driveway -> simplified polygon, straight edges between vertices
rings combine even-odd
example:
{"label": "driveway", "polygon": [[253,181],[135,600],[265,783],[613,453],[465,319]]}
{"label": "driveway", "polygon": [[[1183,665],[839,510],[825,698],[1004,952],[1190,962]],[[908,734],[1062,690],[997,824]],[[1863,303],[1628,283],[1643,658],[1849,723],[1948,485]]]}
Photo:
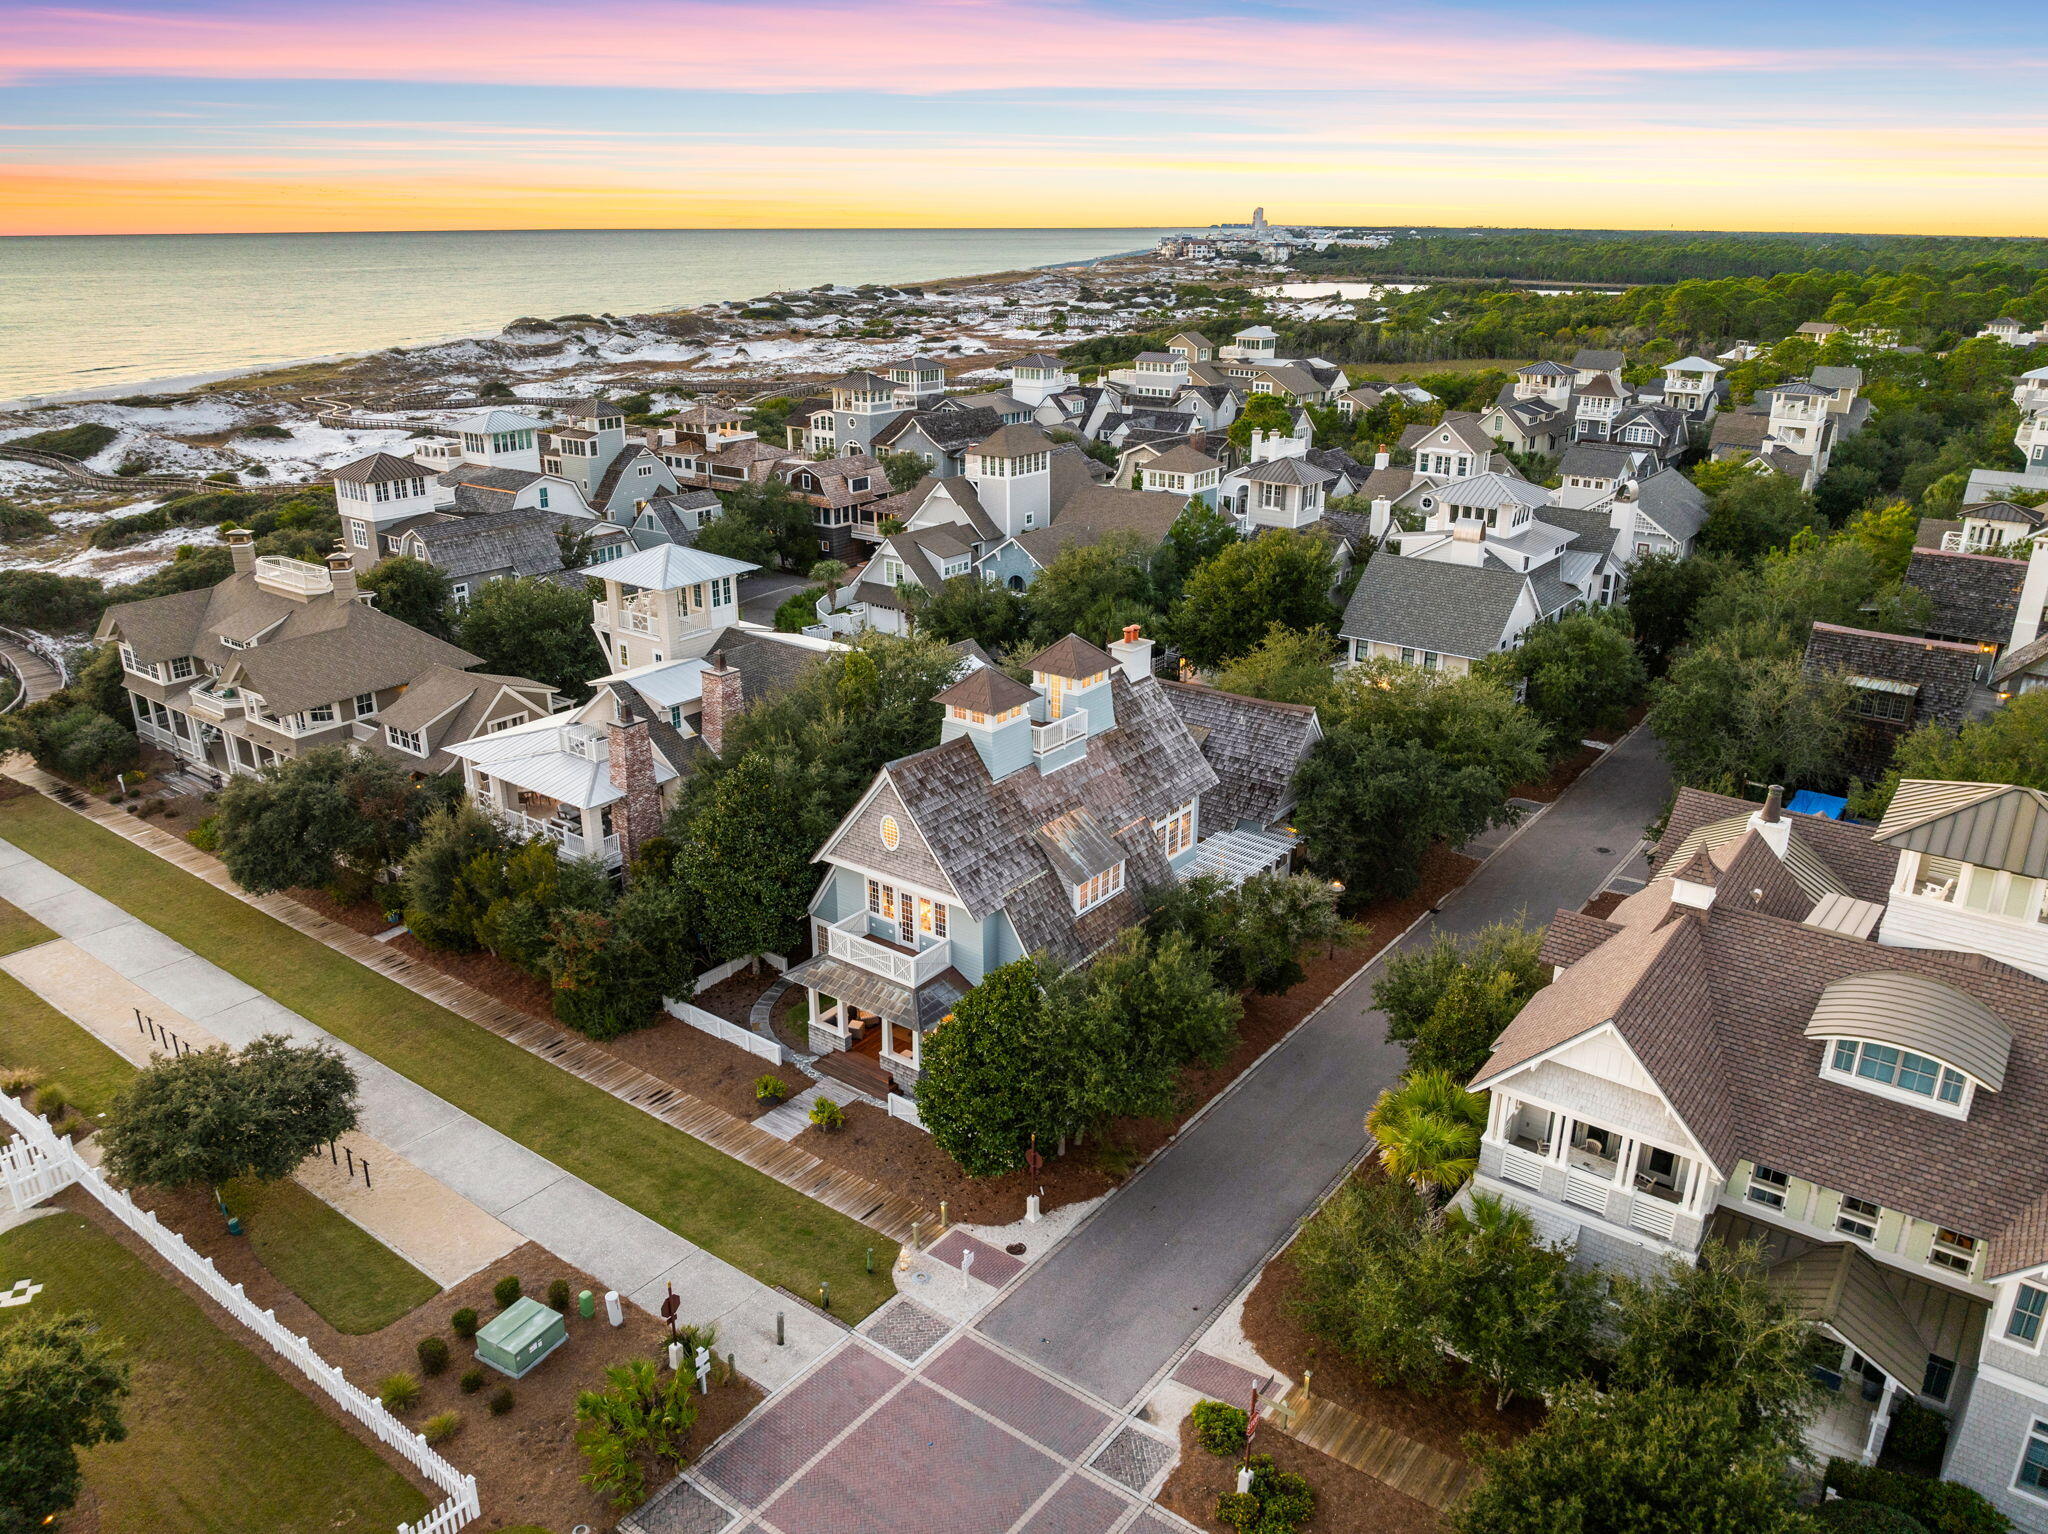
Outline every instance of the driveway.
{"label": "driveway", "polygon": [[804,588],[808,583],[795,573],[763,571],[743,577],[740,588],[740,609],[742,620],[772,627],[777,607],[792,594]]}
{"label": "driveway", "polygon": [[[1382,965],[1376,961],[1343,989],[1029,1274],[977,1327],[1023,1357],[1118,1406],[1132,1402],[1207,1324],[1352,1162],[1364,1144],[1363,1115],[1405,1065],[1405,1047],[1388,1042],[1370,997]],[[1436,929],[1461,933],[1524,913],[1541,922],[1559,907],[1578,907],[1635,856],[1644,826],[1662,809],[1671,781],[1651,735],[1640,729],[1589,770],[1550,809],[1494,851],[1477,875],[1396,948],[1427,943]]]}

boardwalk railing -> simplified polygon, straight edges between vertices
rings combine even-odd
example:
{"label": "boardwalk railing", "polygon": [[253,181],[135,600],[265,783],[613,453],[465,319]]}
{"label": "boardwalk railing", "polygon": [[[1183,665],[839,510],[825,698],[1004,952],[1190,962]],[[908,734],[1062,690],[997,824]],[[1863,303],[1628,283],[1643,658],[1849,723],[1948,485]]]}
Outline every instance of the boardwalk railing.
{"label": "boardwalk railing", "polygon": [[179,476],[157,475],[113,476],[93,471],[80,460],[64,455],[0,444],[0,459],[8,459],[59,470],[74,480],[98,489],[135,492],[139,495],[154,491],[187,494],[229,491],[260,496],[282,496],[300,493],[312,486],[304,483],[226,484]]}
{"label": "boardwalk railing", "polygon": [[475,1477],[457,1470],[375,1399],[348,1381],[339,1367],[325,1362],[304,1337],[294,1335],[267,1309],[259,1309],[239,1285],[224,1280],[211,1260],[194,1253],[177,1232],[167,1229],[88,1164],[69,1141],[56,1135],[43,1120],[14,1099],[0,1094],[0,1118],[17,1136],[16,1144],[0,1154],[0,1186],[15,1209],[23,1209],[68,1185],[79,1184],[173,1268],[276,1351],[444,1493],[448,1500],[418,1524],[399,1524],[397,1534],[452,1534],[481,1513]]}
{"label": "boardwalk railing", "polygon": [[[0,712],[5,712],[69,684],[68,668],[58,647],[41,635],[0,625],[0,664],[15,675],[18,684],[13,697],[0,707]],[[57,687],[41,690],[47,679],[33,675],[38,660],[54,674]]]}

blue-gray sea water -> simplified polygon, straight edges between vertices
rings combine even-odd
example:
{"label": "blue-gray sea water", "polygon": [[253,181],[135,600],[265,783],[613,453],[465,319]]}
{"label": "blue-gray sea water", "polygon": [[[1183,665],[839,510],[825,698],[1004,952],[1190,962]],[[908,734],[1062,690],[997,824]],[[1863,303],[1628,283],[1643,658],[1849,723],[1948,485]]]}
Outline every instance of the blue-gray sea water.
{"label": "blue-gray sea water", "polygon": [[698,231],[645,230],[185,235],[0,238],[0,399],[84,390],[493,332],[516,317],[608,312],[626,314],[707,303],[826,283],[902,283],[1091,259],[1148,247],[1161,230],[1129,229],[790,230]]}

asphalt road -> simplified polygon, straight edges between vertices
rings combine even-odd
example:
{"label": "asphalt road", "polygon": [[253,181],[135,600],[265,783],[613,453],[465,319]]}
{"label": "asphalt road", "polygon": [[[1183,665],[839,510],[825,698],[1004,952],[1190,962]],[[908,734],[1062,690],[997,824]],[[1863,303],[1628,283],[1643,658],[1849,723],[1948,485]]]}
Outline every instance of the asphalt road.
{"label": "asphalt road", "polygon": [[[1384,1038],[1384,1017],[1370,1007],[1377,962],[1349,984],[1050,1255],[980,1323],[979,1329],[1116,1406],[1130,1403],[1212,1319],[1362,1149],[1364,1112],[1405,1064],[1405,1049]],[[1640,730],[1589,770],[1550,809],[1504,844],[1406,943],[1427,943],[1434,929],[1465,932],[1525,912],[1536,922],[1588,900],[1631,855],[1670,791],[1669,775],[1647,730]]]}
{"label": "asphalt road", "polygon": [[794,573],[764,571],[743,577],[739,592],[741,617],[748,622],[772,627],[777,607],[792,594],[804,588],[807,583]]}

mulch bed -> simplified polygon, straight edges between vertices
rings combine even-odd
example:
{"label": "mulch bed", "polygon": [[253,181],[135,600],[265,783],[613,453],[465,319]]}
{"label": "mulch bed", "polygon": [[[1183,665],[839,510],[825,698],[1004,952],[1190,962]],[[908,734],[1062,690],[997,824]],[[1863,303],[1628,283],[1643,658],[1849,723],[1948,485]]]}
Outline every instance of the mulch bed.
{"label": "mulch bed", "polygon": [[[376,1333],[355,1336],[338,1333],[256,1260],[246,1240],[227,1235],[205,1193],[152,1194],[148,1205],[222,1273],[361,1387],[374,1394],[378,1381],[401,1370],[420,1375],[415,1346],[425,1336],[440,1335],[452,1353],[444,1374],[422,1379],[421,1401],[400,1415],[415,1428],[441,1411],[457,1411],[463,1420],[460,1432],[437,1448],[453,1465],[478,1477],[484,1531],[529,1523],[565,1531],[579,1523],[609,1529],[617,1515],[579,1480],[586,1465],[574,1442],[574,1404],[579,1391],[602,1388],[604,1368],[637,1357],[658,1356],[668,1332],[660,1320],[628,1305],[623,1326],[614,1329],[604,1320],[602,1283],[529,1242]],[[459,1376],[473,1365],[471,1345],[455,1337],[448,1320],[458,1308],[473,1307],[486,1322],[497,1312],[491,1289],[507,1273],[520,1276],[525,1293],[541,1299],[553,1278],[566,1279],[573,1294],[588,1289],[600,1298],[597,1316],[587,1322],[570,1307],[567,1342],[525,1378],[513,1382],[487,1368],[483,1390],[464,1396]],[[763,1395],[753,1384],[737,1378],[704,1397],[690,1442],[693,1459],[748,1413]],[[218,1322],[368,1442],[376,1440],[237,1324],[209,1305]],[[176,1282],[184,1283],[91,1198],[73,1191],[59,1200],[93,1218]],[[491,1416],[486,1404],[499,1387],[512,1389],[515,1406],[504,1416]]]}
{"label": "mulch bed", "polygon": [[348,905],[339,904],[323,890],[314,888],[292,888],[283,892],[298,903],[329,919],[365,935],[377,936],[393,926],[373,900],[364,900]]}
{"label": "mulch bed", "polygon": [[776,1106],[756,1101],[754,1083],[764,1073],[779,1077],[793,1096],[811,1083],[795,1066],[779,1067],[663,1011],[652,1026],[602,1043],[600,1047],[617,1057],[671,1083],[741,1119],[752,1120]]}
{"label": "mulch bed", "polygon": [[1297,1281],[1291,1254],[1285,1252],[1268,1265],[1243,1308],[1244,1334],[1268,1365],[1298,1382],[1313,1369],[1313,1393],[1448,1454],[1468,1458],[1466,1438],[1473,1434],[1504,1442],[1523,1436],[1543,1420],[1540,1403],[1517,1399],[1503,1413],[1493,1410],[1490,1397],[1465,1384],[1456,1369],[1443,1385],[1425,1393],[1374,1385],[1360,1366],[1304,1327],[1288,1301]]}
{"label": "mulch bed", "polygon": [[[1396,1491],[1366,1473],[1296,1441],[1270,1425],[1259,1431],[1253,1449],[1271,1456],[1279,1469],[1303,1475],[1316,1493],[1316,1513],[1302,1528],[1322,1534],[1441,1534],[1443,1526],[1432,1508]],[[1203,1530],[1234,1534],[1213,1515],[1219,1495],[1235,1489],[1236,1460],[1207,1453],[1195,1436],[1191,1421],[1183,1420],[1180,1435],[1181,1459],[1158,1494],[1157,1501]]]}

